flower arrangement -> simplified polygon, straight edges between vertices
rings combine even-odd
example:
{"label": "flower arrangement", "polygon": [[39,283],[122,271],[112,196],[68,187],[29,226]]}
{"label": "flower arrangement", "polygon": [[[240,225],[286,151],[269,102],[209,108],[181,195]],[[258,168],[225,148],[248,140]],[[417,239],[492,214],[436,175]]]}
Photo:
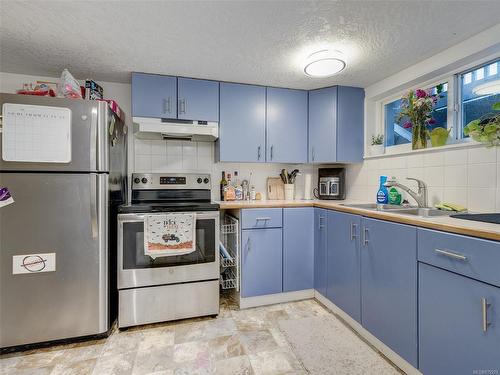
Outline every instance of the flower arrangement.
{"label": "flower arrangement", "polygon": [[419,149],[426,148],[428,134],[427,127],[435,124],[436,120],[431,115],[435,105],[443,88],[442,84],[441,85],[436,86],[436,94],[432,94],[431,90],[416,89],[415,91],[412,90],[406,95],[401,98],[401,110],[396,120],[399,124],[405,119],[403,126],[406,129],[412,129],[412,149]]}
{"label": "flower arrangement", "polygon": [[[485,144],[489,147],[500,146],[500,112],[496,112],[498,113],[489,114],[468,123],[464,129],[464,135],[470,135],[475,141],[480,142]],[[500,111],[500,102],[496,102],[491,108],[495,111]]]}

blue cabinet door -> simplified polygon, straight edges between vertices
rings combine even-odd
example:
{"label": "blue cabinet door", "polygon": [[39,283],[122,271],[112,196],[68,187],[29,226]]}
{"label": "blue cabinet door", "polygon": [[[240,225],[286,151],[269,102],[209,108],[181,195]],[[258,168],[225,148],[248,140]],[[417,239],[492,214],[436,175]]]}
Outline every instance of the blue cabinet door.
{"label": "blue cabinet door", "polygon": [[256,229],[242,230],[241,269],[241,293],[242,297],[249,297],[280,293],[282,292],[282,228],[274,228],[272,229]]}
{"label": "blue cabinet door", "polygon": [[361,88],[338,86],[337,109],[337,135],[336,162],[359,162],[363,160],[364,148],[364,90]]}
{"label": "blue cabinet door", "polygon": [[267,87],[267,139],[266,158],[267,162],[292,163],[303,163],[307,162],[307,134],[308,130],[307,123],[307,91]]}
{"label": "blue cabinet door", "polygon": [[177,77],[152,74],[140,73],[132,73],[132,116],[137,117],[170,118],[177,118]]}
{"label": "blue cabinet door", "polygon": [[230,83],[220,83],[220,132],[217,147],[219,161],[238,162],[265,162],[265,129],[266,91],[265,87]]}
{"label": "blue cabinet door", "polygon": [[304,207],[300,208],[285,208],[283,211],[283,291],[288,292],[308,289],[312,289],[314,285],[314,208],[310,207]]}
{"label": "blue cabinet door", "polygon": [[[425,375],[450,375],[484,373],[497,373],[500,369],[500,288],[496,287],[419,262],[419,368]],[[487,321],[490,325],[484,326]]]}
{"label": "blue cabinet door", "polygon": [[219,121],[219,82],[214,81],[186,78],[178,77],[178,99],[177,103],[178,109],[178,119],[209,121],[215,122]]}
{"label": "blue cabinet door", "polygon": [[328,211],[320,208],[315,208],[314,211],[314,287],[322,296],[327,297],[327,291],[327,235],[328,231],[327,226],[327,219]]}
{"label": "blue cabinet door", "polygon": [[326,297],[354,319],[361,322],[360,305],[360,260],[359,233],[361,220],[361,216],[332,211],[328,211],[328,237],[327,242],[328,246],[327,255],[327,280]]}
{"label": "blue cabinet door", "polygon": [[336,162],[336,156],[337,134],[336,128],[337,124],[337,87],[331,87],[327,88],[309,91],[309,162],[317,163],[326,162]]}
{"label": "blue cabinet door", "polygon": [[417,367],[417,231],[415,227],[373,219],[362,218],[361,247],[361,286],[362,326],[414,366]]}

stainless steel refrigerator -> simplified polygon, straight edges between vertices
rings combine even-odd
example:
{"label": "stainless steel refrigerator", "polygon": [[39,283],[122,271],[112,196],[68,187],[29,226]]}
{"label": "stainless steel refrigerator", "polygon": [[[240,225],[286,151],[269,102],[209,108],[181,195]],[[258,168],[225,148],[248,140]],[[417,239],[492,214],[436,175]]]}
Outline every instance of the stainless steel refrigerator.
{"label": "stainless steel refrigerator", "polygon": [[[109,329],[113,315],[110,309],[110,289],[115,290],[110,272],[115,264],[115,207],[126,201],[126,128],[122,121],[110,110],[106,102],[0,94],[0,108],[11,108],[20,105],[48,113],[59,108],[67,114],[69,160],[65,162],[39,161],[12,161],[3,150],[19,141],[21,153],[23,144],[40,145],[41,140],[51,140],[37,132],[45,129],[31,126],[30,134],[21,133],[29,142],[19,136],[17,141],[7,140],[6,113],[2,113],[4,130],[0,133],[0,187],[7,188],[14,202],[0,207],[0,349],[86,336],[105,334]],[[50,122],[43,125],[50,129]]]}

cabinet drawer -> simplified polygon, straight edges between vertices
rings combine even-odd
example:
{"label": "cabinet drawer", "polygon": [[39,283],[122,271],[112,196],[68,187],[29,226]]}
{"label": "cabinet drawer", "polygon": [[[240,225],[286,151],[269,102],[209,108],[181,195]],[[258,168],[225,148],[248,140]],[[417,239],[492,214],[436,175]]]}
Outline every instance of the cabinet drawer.
{"label": "cabinet drawer", "polygon": [[282,227],[282,208],[273,208],[271,209],[242,209],[242,229],[274,228],[278,228]]}
{"label": "cabinet drawer", "polygon": [[423,229],[419,229],[418,234],[418,260],[442,268],[482,281],[499,286],[500,286],[500,273],[498,270],[500,263],[500,242],[479,239],[455,234]]}

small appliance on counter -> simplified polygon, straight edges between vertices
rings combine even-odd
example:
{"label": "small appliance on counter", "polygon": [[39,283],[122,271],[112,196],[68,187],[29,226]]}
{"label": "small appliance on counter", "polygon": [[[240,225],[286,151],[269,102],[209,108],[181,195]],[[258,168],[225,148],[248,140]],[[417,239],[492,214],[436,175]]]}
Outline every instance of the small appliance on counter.
{"label": "small appliance on counter", "polygon": [[316,198],[324,200],[341,200],[345,199],[345,168],[340,167],[336,168],[318,168],[318,186],[317,191],[315,191]]}

